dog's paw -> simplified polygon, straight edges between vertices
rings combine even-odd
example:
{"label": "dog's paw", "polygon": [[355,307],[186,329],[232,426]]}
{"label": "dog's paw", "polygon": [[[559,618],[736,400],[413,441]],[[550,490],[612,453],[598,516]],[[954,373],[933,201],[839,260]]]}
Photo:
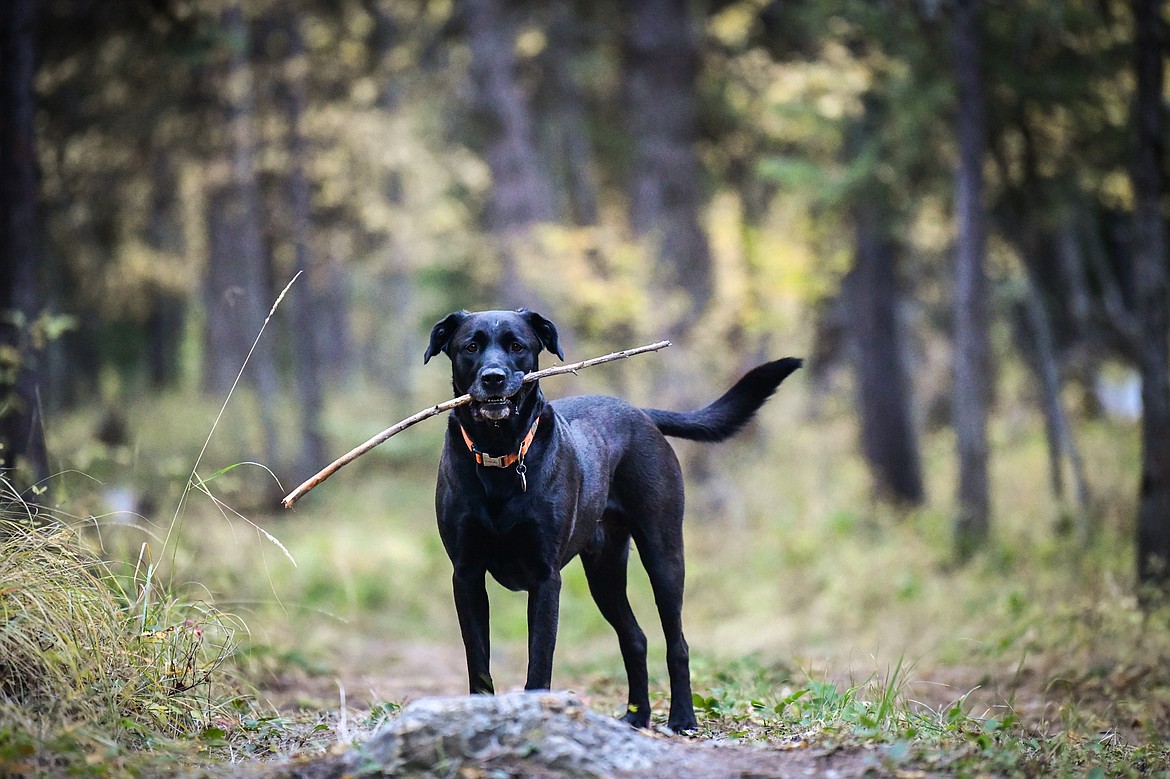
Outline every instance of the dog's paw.
{"label": "dog's paw", "polygon": [[648,729],[650,722],[650,713],[648,709],[642,711],[636,706],[630,705],[627,710],[619,719],[635,728],[642,729]]}
{"label": "dog's paw", "polygon": [[677,734],[681,735],[692,736],[698,733],[699,727],[694,716],[692,715],[688,717],[671,717],[667,724],[670,730]]}

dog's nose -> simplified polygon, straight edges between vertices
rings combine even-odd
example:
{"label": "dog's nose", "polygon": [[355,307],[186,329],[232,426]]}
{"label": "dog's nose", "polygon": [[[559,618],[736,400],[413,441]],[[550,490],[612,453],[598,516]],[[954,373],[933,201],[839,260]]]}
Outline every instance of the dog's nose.
{"label": "dog's nose", "polygon": [[503,387],[507,376],[506,372],[500,368],[487,368],[480,375],[480,379],[481,383],[485,389],[498,389]]}

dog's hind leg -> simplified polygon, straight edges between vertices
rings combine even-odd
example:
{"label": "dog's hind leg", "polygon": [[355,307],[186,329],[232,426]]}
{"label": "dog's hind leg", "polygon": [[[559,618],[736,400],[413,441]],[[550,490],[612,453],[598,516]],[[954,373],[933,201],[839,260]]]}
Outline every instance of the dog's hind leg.
{"label": "dog's hind leg", "polygon": [[634,727],[645,728],[649,726],[650,716],[647,670],[647,644],[645,635],[637,622],[629,602],[626,587],[630,534],[624,529],[609,523],[610,532],[601,547],[594,551],[582,554],[581,558],[591,593],[603,616],[616,631],[627,675],[629,688],[627,710],[621,719]]}
{"label": "dog's hind leg", "polygon": [[694,712],[690,680],[689,649],[682,630],[682,611],[685,569],[683,554],[680,499],[677,503],[677,514],[673,506],[659,507],[657,521],[648,523],[635,531],[634,538],[653,590],[663,629],[667,647],[667,666],[670,680],[671,696],[668,726],[674,731],[680,733],[697,730],[697,722]]}

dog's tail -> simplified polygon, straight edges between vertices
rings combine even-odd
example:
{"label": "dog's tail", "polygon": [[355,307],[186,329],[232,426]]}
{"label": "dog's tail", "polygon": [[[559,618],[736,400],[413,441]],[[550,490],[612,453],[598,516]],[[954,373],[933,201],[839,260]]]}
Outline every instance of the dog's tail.
{"label": "dog's tail", "polygon": [[802,359],[790,357],[760,365],[748,372],[722,396],[702,409],[691,412],[679,412],[656,409],[644,409],[663,435],[704,442],[717,442],[725,440],[739,431],[772,394],[783,380],[802,365]]}

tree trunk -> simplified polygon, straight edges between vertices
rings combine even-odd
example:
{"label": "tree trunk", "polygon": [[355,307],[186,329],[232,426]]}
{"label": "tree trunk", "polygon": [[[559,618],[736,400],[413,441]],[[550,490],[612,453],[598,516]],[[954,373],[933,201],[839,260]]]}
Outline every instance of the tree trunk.
{"label": "tree trunk", "polygon": [[318,269],[317,308],[321,318],[316,322],[312,335],[323,374],[332,382],[339,383],[358,372],[358,351],[354,343],[349,311],[353,303],[352,280],[343,260],[330,252],[323,259]]}
{"label": "tree trunk", "polygon": [[[657,296],[664,300],[683,298],[686,307],[655,323],[673,341],[686,343],[712,297],[712,264],[708,240],[699,219],[703,198],[699,163],[695,148],[698,138],[696,83],[699,66],[698,36],[685,0],[633,0],[626,4],[624,48],[624,110],[631,146],[629,190],[629,217],[631,228],[652,259]],[[730,495],[721,489],[714,477],[718,470],[711,460],[716,456],[711,448],[689,446],[679,449],[692,488],[689,498],[689,516],[712,517],[735,512]],[[709,394],[710,375],[680,354],[666,356],[666,368],[653,389],[666,402],[683,407],[693,406]]]}
{"label": "tree trunk", "polygon": [[[1016,121],[1021,129],[1023,184],[1009,188],[999,216],[1002,230],[1016,245],[1023,268],[1024,291],[1016,304],[1018,349],[1036,377],[1049,452],[1049,477],[1054,498],[1063,505],[1065,500],[1065,459],[1067,455],[1073,479],[1076,507],[1075,530],[1082,547],[1086,549],[1092,529],[1088,504],[1088,490],[1076,440],[1061,400],[1062,380],[1060,343],[1083,341],[1090,314],[1087,281],[1070,217],[1064,214],[1054,229],[1046,226],[1051,222],[1046,184],[1039,170],[1039,149],[1022,105]],[[1000,155],[996,162],[1006,181],[1011,177],[1007,161]],[[1048,301],[1053,301],[1051,316]]]}
{"label": "tree trunk", "polygon": [[851,302],[850,313],[861,432],[861,448],[872,474],[879,495],[907,505],[920,505],[924,498],[921,464],[912,414],[910,383],[906,371],[898,316],[901,297],[896,270],[897,247],[886,229],[891,220],[878,203],[867,201],[855,206],[856,251],[853,270],[847,282],[847,294]]}
{"label": "tree trunk", "polygon": [[[180,372],[180,352],[187,304],[185,296],[167,288],[157,287],[152,291],[151,307],[146,324],[147,352],[145,356],[150,384],[155,389],[174,385],[178,381]],[[153,172],[149,222],[146,229],[146,241],[154,252],[176,258],[182,257],[184,248],[179,210],[177,177],[167,148],[154,148],[152,152],[151,166]]]}
{"label": "tree trunk", "polygon": [[522,281],[519,268],[520,255],[534,225],[554,219],[555,213],[551,188],[541,167],[533,129],[534,123],[524,90],[517,77],[515,53],[517,30],[515,11],[506,0],[463,0],[461,6],[471,52],[471,65],[475,111],[485,139],[484,157],[493,177],[488,208],[488,226],[500,242],[501,274],[495,298],[506,307],[535,306],[533,291]]}
{"label": "tree trunk", "polygon": [[223,161],[212,170],[208,196],[209,253],[206,280],[206,315],[205,388],[210,392],[223,397],[230,391],[241,367],[248,361],[246,375],[258,392],[260,417],[264,436],[264,457],[276,463],[276,433],[271,404],[278,391],[275,356],[270,339],[261,338],[250,358],[249,352],[264,323],[271,295],[260,223],[259,189],[253,165],[256,149],[253,121],[253,88],[251,68],[248,59],[249,26],[238,4],[224,9],[221,20],[231,47],[217,95],[221,101],[222,125],[227,130]]}
{"label": "tree trunk", "polygon": [[[1031,347],[1026,357],[1036,375],[1039,386],[1049,452],[1050,481],[1054,496],[1059,502],[1065,499],[1063,468],[1066,455],[1072,473],[1076,511],[1075,529],[1082,548],[1086,548],[1092,532],[1089,513],[1088,492],[1082,461],[1073,431],[1061,401],[1062,379],[1053,329],[1037,283],[1028,268],[1025,268],[1026,289],[1022,303],[1022,313]],[[1025,243],[1036,245],[1038,240]],[[1059,249],[1052,249],[1054,257]]]}
{"label": "tree trunk", "polygon": [[595,225],[598,218],[597,190],[593,174],[593,158],[588,131],[588,123],[582,91],[572,72],[573,60],[581,49],[582,27],[569,0],[555,0],[548,5],[547,44],[540,56],[540,63],[545,76],[542,80],[537,109],[542,116],[544,158],[549,161],[553,171],[554,188],[560,196],[558,214],[566,222],[578,225]]}
{"label": "tree trunk", "polygon": [[[413,406],[412,398],[419,359],[417,335],[412,327],[403,327],[402,322],[414,322],[420,319],[417,290],[409,252],[397,235],[389,233],[380,252],[383,261],[373,281],[377,288],[377,294],[387,315],[374,330],[367,348],[369,376],[386,389],[391,407],[397,415],[407,414]],[[404,34],[385,6],[377,5],[371,9],[375,22],[371,42],[372,52],[380,69],[383,86],[376,106],[388,116],[400,110],[400,86],[387,64],[392,60],[394,47]],[[399,171],[387,171],[383,197],[397,207],[403,206],[404,194]]]}
{"label": "tree trunk", "polygon": [[286,201],[290,219],[290,235],[294,250],[294,271],[301,275],[291,291],[293,337],[292,341],[296,370],[296,382],[300,405],[300,422],[298,426],[301,436],[298,462],[295,468],[296,480],[300,481],[314,474],[327,461],[322,421],[323,396],[320,360],[313,335],[317,321],[316,269],[310,258],[311,190],[305,166],[310,153],[302,127],[306,102],[305,85],[307,58],[298,19],[294,16],[284,25],[289,45],[285,65],[285,117],[288,129],[287,144],[289,155],[286,186]]}
{"label": "tree trunk", "polygon": [[955,538],[958,555],[964,559],[986,543],[990,528],[990,492],[988,471],[987,404],[989,367],[988,346],[987,282],[984,265],[985,227],[983,204],[984,110],[980,44],[980,5],[978,0],[957,0],[955,6],[954,71],[958,89],[958,125],[959,167],[956,178],[956,225],[954,312],[954,368],[953,415],[959,464],[958,503]]}
{"label": "tree trunk", "polygon": [[30,330],[40,311],[37,278],[37,241],[40,234],[37,209],[38,179],[36,156],[34,87],[39,16],[36,0],[6,0],[0,4],[0,346],[7,356],[0,363],[0,468],[22,468],[21,482],[38,483],[49,475],[38,386],[38,351],[33,344]]}
{"label": "tree trunk", "polygon": [[1142,461],[1137,529],[1137,575],[1148,600],[1154,593],[1164,597],[1170,580],[1170,368],[1167,361],[1170,350],[1170,308],[1165,231],[1160,204],[1163,193],[1162,166],[1163,34],[1161,0],[1134,0],[1136,95],[1135,115],[1136,133],[1132,176],[1135,203],[1133,244],[1138,330],[1141,334],[1138,356],[1142,382]]}
{"label": "tree trunk", "polygon": [[[856,383],[861,451],[868,465],[877,496],[907,506],[917,506],[924,500],[922,470],[913,415],[913,395],[899,319],[902,296],[897,270],[900,248],[896,238],[901,220],[891,204],[889,188],[878,179],[871,164],[853,194],[851,212],[854,221],[855,249],[853,267],[842,286],[841,292]],[[877,146],[879,158],[887,156],[880,129],[886,124],[888,107],[876,90],[863,97],[863,114],[846,135],[846,147],[850,165],[859,165]]]}
{"label": "tree trunk", "polygon": [[[698,218],[702,201],[699,162],[694,148],[698,138],[696,87],[699,59],[697,36],[683,0],[635,0],[627,5],[629,16],[625,46],[626,89],[625,102],[633,150],[629,213],[634,233],[651,245],[661,283],[668,290],[682,290],[690,303],[682,322],[694,324],[711,298],[711,261],[708,241]],[[684,335],[690,325],[679,322],[672,329]]]}

